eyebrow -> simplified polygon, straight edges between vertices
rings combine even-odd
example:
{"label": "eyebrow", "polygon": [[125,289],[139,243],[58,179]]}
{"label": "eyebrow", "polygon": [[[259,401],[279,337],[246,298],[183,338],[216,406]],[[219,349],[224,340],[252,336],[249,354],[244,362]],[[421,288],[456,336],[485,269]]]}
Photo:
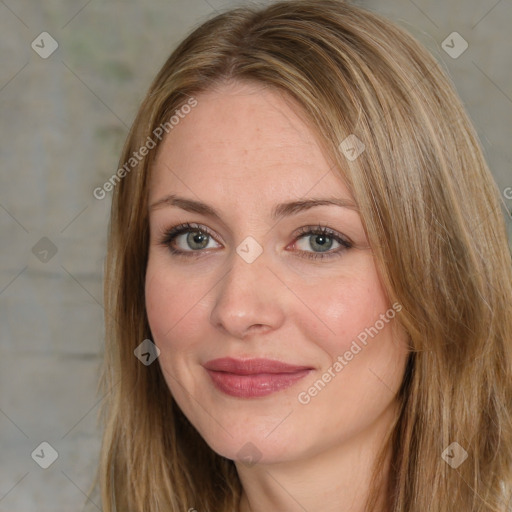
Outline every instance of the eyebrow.
{"label": "eyebrow", "polygon": [[[347,200],[336,198],[310,198],[278,204],[272,210],[271,218],[275,220],[301,212],[319,206],[335,206],[358,211],[357,206],[352,202]],[[222,216],[211,206],[201,202],[172,194],[170,194],[156,201],[150,206],[150,210],[155,210],[165,207],[174,206],[190,212],[200,214],[214,218],[220,221]]]}

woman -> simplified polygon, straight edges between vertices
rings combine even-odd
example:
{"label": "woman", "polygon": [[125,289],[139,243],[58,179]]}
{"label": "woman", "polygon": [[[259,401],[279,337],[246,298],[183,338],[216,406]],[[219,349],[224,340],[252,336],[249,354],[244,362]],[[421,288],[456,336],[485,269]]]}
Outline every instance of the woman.
{"label": "woman", "polygon": [[148,90],[124,147],[114,191],[105,284],[107,335],[103,387],[107,395],[100,478],[103,511],[330,511],[509,511],[512,491],[512,266],[498,194],[472,128],[451,85],[431,56],[409,35],[371,12],[334,0],[280,2],[260,10],[240,8],[215,17],[196,29],[172,54]]}

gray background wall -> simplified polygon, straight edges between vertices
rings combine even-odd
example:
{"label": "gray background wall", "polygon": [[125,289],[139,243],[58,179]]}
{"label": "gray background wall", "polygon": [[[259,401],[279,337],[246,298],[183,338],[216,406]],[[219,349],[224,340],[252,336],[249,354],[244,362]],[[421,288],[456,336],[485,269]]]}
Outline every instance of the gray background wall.
{"label": "gray background wall", "polygon": [[[0,0],[0,140],[1,156],[0,195],[0,512],[82,511],[97,461],[100,435],[95,422],[101,397],[95,393],[103,341],[102,312],[102,268],[105,251],[109,199],[96,200],[91,192],[115,172],[122,143],[148,84],[178,41],[213,13],[244,2],[213,0],[81,0],[70,1]],[[504,200],[503,214],[512,209],[512,183],[511,160],[512,92],[511,57],[512,6],[510,0],[471,0],[447,2],[436,0],[370,0],[358,2],[390,17],[416,35],[444,63],[476,125]],[[468,50],[454,59],[440,45],[455,30],[468,42]],[[58,49],[47,58],[42,58],[52,47],[48,36],[37,37],[45,30],[58,42]],[[59,454],[48,470],[39,466],[51,462],[52,450],[40,442],[48,442]],[[100,510],[97,497],[93,497],[86,510]]]}

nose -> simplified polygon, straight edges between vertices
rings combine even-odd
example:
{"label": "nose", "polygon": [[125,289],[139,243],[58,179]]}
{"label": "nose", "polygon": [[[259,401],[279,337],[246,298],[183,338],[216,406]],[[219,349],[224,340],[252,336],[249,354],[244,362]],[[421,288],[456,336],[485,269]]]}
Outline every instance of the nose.
{"label": "nose", "polygon": [[214,327],[224,332],[227,336],[243,339],[253,333],[262,334],[277,329],[283,324],[285,315],[283,308],[286,290],[282,282],[278,280],[268,266],[268,261],[264,251],[254,262],[248,263],[235,252],[230,259],[230,267],[229,271],[214,290],[215,300],[210,317],[211,322]]}

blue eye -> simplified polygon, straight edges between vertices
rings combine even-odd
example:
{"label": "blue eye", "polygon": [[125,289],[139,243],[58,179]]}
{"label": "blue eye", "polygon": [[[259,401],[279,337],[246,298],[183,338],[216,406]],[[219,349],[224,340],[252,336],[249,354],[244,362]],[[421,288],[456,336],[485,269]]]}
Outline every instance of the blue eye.
{"label": "blue eye", "polygon": [[[292,245],[297,248],[300,256],[312,259],[334,257],[353,247],[351,242],[333,230],[323,226],[305,226],[299,230]],[[215,241],[213,236],[206,227],[196,224],[184,223],[169,229],[164,234],[161,244],[168,248],[172,255],[188,257],[198,257],[204,255],[204,249],[214,249],[222,246]]]}
{"label": "blue eye", "polygon": [[[216,248],[209,243],[213,241],[213,238],[206,229],[198,225],[192,225],[188,223],[185,223],[172,228],[165,233],[162,243],[170,249],[171,253],[176,254],[181,254],[189,252],[197,252],[203,249]],[[178,244],[178,248],[174,247]]]}
{"label": "blue eye", "polygon": [[[301,243],[301,251],[305,257],[312,258],[323,258],[336,256],[353,246],[351,242],[345,239],[340,235],[329,228],[321,226],[307,226],[300,229],[294,245]],[[313,251],[307,250],[308,245]]]}

